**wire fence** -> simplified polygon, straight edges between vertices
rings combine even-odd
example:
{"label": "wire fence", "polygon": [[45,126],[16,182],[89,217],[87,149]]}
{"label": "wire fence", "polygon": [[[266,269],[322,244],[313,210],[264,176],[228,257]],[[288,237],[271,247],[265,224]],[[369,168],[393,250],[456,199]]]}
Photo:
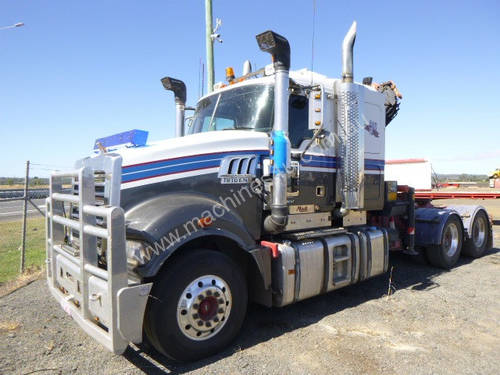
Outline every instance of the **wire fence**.
{"label": "wire fence", "polygon": [[45,258],[45,200],[49,195],[49,178],[38,176],[48,176],[52,171],[68,169],[68,166],[37,163],[31,163],[27,160],[23,179],[17,178],[3,179],[0,189],[0,284],[12,279],[28,270],[41,268]]}

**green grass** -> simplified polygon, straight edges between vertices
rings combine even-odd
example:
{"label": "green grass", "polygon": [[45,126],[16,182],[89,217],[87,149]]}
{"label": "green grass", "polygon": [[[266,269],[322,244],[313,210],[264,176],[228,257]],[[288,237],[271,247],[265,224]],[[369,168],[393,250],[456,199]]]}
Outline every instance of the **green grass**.
{"label": "green grass", "polygon": [[[0,222],[0,284],[15,278],[19,275],[20,263],[20,251],[22,226],[22,221],[16,221],[12,222]],[[27,219],[26,244],[26,253],[25,264],[26,268],[38,268],[43,265],[45,257],[45,219],[41,217],[31,218]]]}

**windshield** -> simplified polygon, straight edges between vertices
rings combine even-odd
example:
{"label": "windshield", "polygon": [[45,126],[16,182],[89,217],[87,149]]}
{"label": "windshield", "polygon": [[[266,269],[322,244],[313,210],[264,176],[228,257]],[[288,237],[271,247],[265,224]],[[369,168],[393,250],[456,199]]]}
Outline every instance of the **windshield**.
{"label": "windshield", "polygon": [[213,95],[204,99],[199,102],[195,113],[190,133],[196,133],[220,130],[228,130],[241,129],[268,132],[272,130],[273,108],[273,87],[269,85],[255,84],[238,87]]}

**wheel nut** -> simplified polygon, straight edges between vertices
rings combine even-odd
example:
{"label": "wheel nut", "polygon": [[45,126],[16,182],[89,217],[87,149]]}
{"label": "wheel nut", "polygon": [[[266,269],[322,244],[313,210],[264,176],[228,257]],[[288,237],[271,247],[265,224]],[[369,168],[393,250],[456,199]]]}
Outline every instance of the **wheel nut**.
{"label": "wheel nut", "polygon": [[194,305],[193,303],[193,308],[196,309],[200,308],[199,307],[199,305],[195,303]]}
{"label": "wheel nut", "polygon": [[198,319],[199,317],[200,316],[196,313],[192,315],[193,319]]}
{"label": "wheel nut", "polygon": [[220,293],[219,292],[215,292],[214,295],[215,297],[219,297],[220,295]]}
{"label": "wheel nut", "polygon": [[220,304],[223,304],[224,302],[224,301],[222,298],[218,300],[219,305]]}
{"label": "wheel nut", "polygon": [[205,324],[206,327],[211,327],[211,323],[207,321]]}
{"label": "wheel nut", "polygon": [[216,316],[213,320],[215,323],[219,322],[219,320]]}
{"label": "wheel nut", "polygon": [[202,326],[203,324],[204,323],[200,320],[200,322],[199,320],[197,324],[199,325],[197,326]]}
{"label": "wheel nut", "polygon": [[222,309],[218,309],[218,313],[222,313],[225,311]]}
{"label": "wheel nut", "polygon": [[209,290],[207,290],[206,293],[207,296],[211,296],[212,294],[213,293]]}

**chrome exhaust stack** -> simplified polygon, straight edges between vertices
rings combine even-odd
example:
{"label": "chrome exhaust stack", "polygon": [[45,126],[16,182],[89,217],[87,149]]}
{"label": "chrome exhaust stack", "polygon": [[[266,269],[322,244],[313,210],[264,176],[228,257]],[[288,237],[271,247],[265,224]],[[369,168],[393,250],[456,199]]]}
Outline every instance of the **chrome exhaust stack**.
{"label": "chrome exhaust stack", "polygon": [[357,24],[355,20],[344,38],[342,46],[342,82],[353,82],[353,49],[356,37]]}
{"label": "chrome exhaust stack", "polygon": [[180,137],[184,136],[184,120],[185,114],[186,92],[186,87],[183,81],[173,78],[169,77],[165,77],[161,79],[161,81],[164,88],[169,91],[173,91],[175,97],[176,113],[175,133],[176,137]]}
{"label": "chrome exhaust stack", "polygon": [[339,125],[338,130],[340,141],[340,167],[342,207],[340,213],[343,216],[353,209],[362,209],[364,202],[364,133],[361,121],[361,112],[360,108],[361,102],[358,86],[353,83],[353,48],[356,36],[356,22],[355,20],[345,37],[342,46],[342,82],[337,86],[338,104],[338,111]]}
{"label": "chrome exhaust stack", "polygon": [[267,31],[256,36],[259,48],[263,51],[271,54],[275,72],[274,105],[274,128],[272,134],[272,146],[271,150],[273,181],[272,199],[271,208],[271,215],[267,216],[264,221],[264,229],[270,233],[279,233],[285,230],[288,219],[287,190],[287,168],[289,164],[291,148],[288,136],[288,113],[290,53],[290,47],[287,39],[282,36],[271,31]]}

